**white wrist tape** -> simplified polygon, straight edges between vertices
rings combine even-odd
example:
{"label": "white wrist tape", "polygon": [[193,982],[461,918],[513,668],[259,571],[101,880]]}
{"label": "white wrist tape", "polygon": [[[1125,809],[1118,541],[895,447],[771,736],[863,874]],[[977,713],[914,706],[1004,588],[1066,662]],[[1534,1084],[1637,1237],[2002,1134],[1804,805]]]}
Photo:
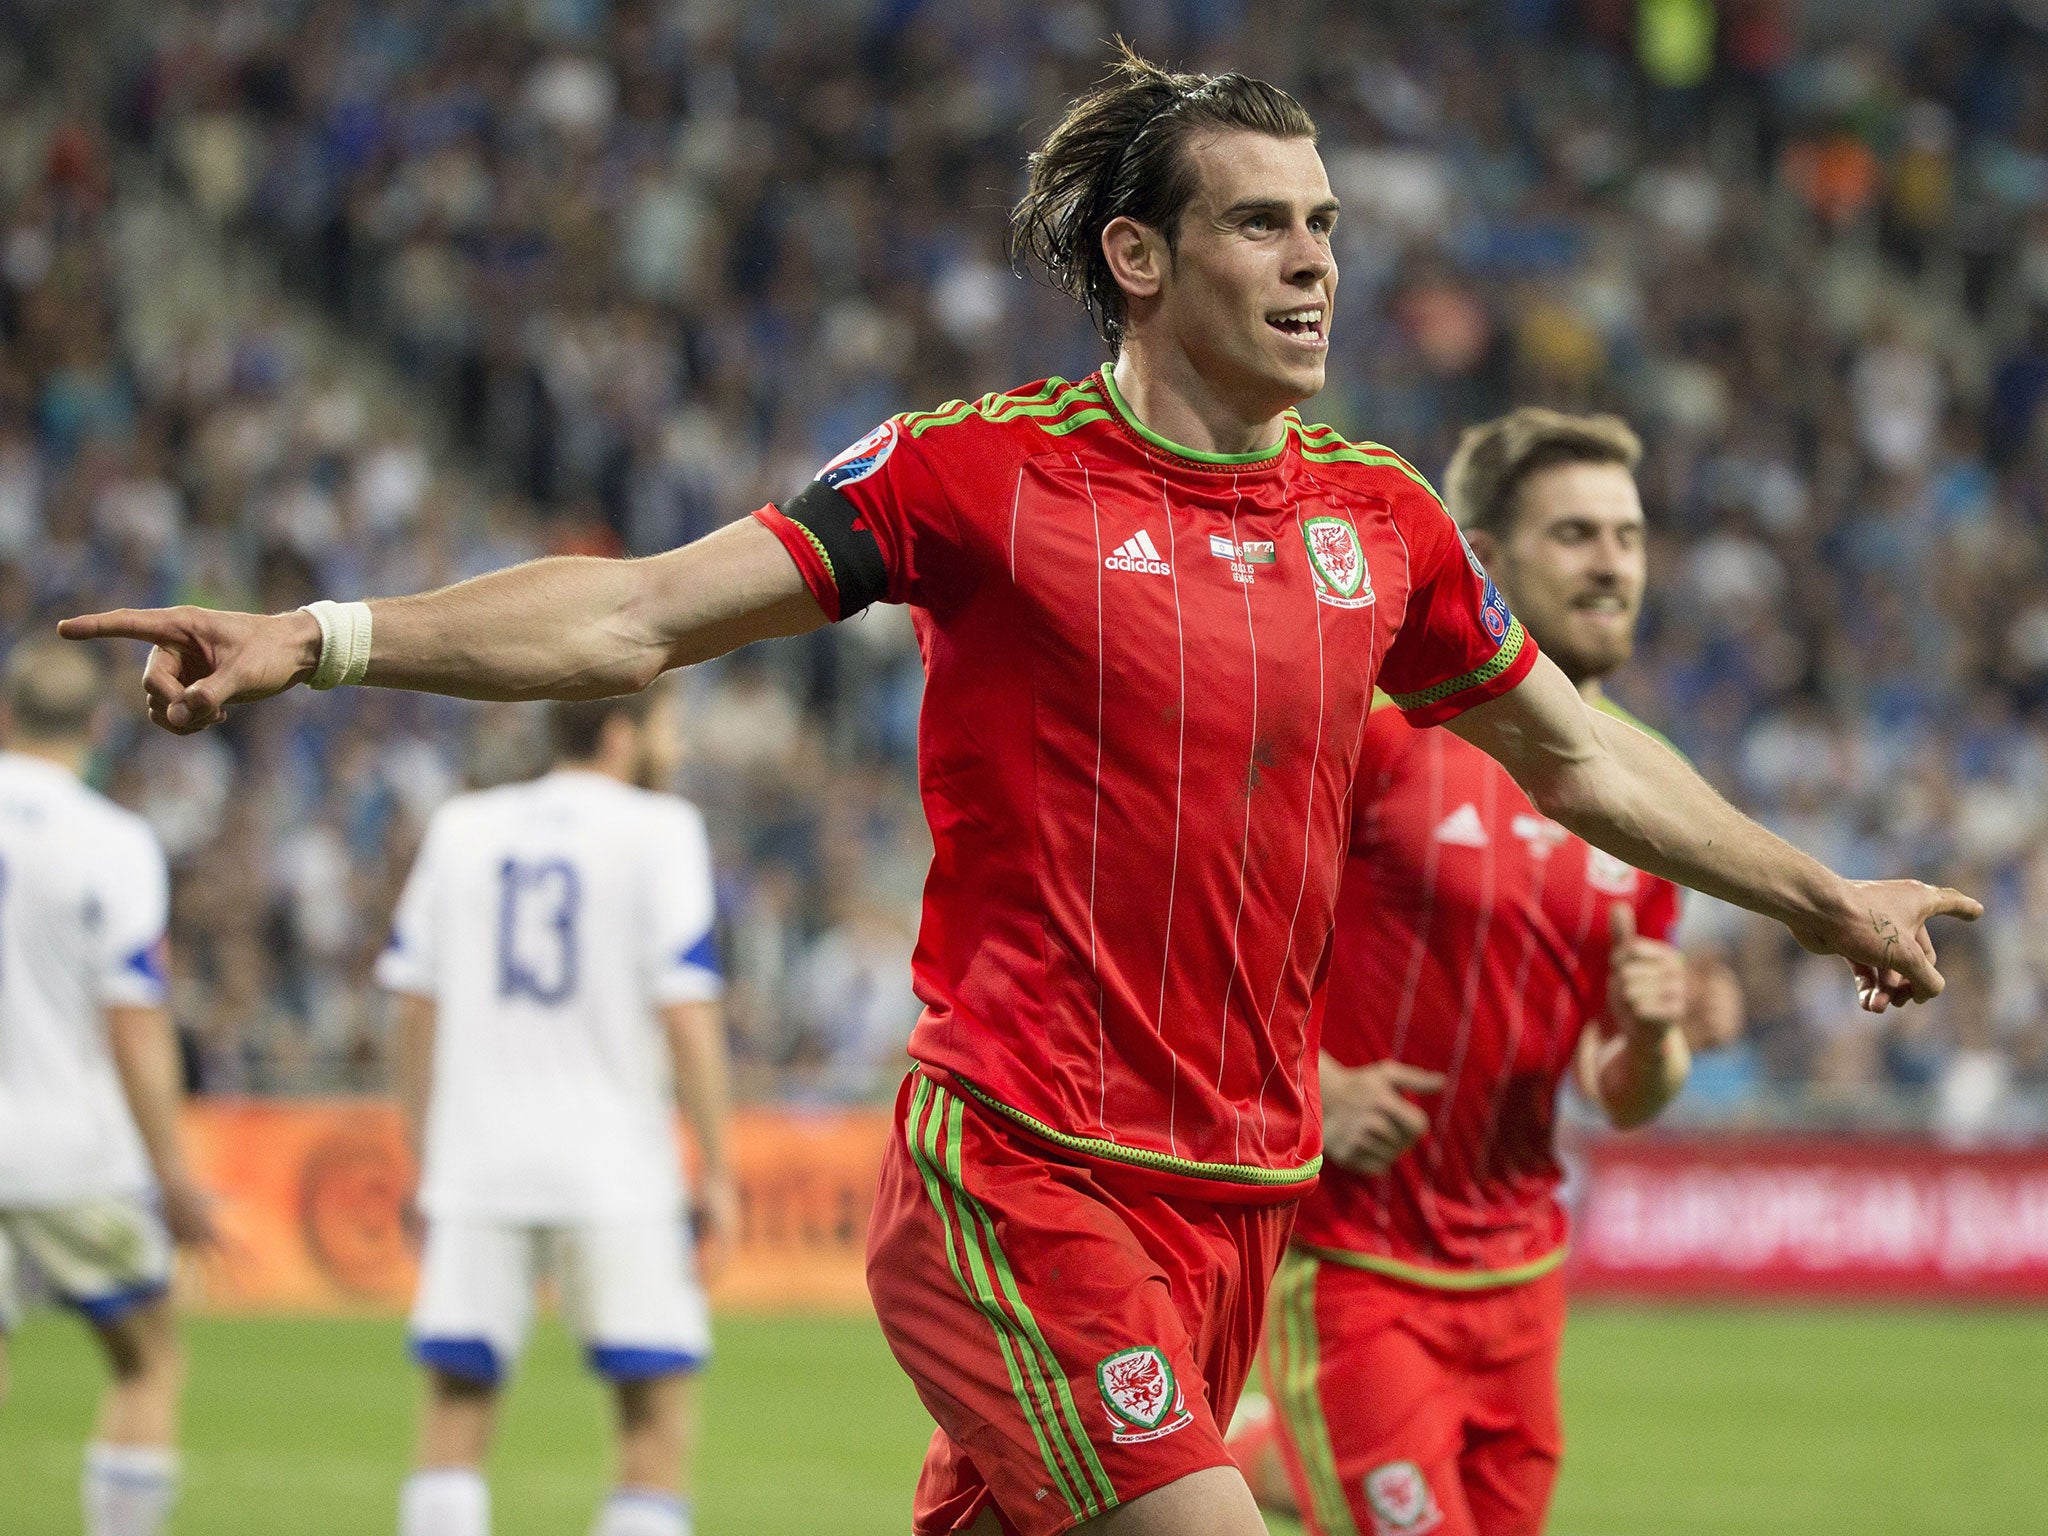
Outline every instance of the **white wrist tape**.
{"label": "white wrist tape", "polygon": [[320,657],[308,686],[317,690],[359,684],[365,676],[370,659],[372,620],[370,608],[366,602],[339,603],[322,599],[304,606],[302,610],[312,615],[320,627],[322,641]]}

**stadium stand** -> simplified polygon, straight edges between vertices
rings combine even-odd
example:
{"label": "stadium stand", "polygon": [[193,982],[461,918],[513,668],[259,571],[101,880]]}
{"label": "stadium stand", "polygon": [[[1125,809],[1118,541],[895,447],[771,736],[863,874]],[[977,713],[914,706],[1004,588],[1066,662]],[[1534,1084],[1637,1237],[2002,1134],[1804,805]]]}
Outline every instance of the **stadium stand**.
{"label": "stadium stand", "polygon": [[[1517,401],[1618,410],[1643,427],[1658,590],[1623,697],[1750,810],[1850,874],[1919,869],[1986,895],[1994,915],[1943,953],[1953,990],[1938,1009],[1863,1016],[1834,964],[1805,958],[1776,930],[1700,903],[1694,934],[1734,957],[1750,995],[1749,1042],[1701,1070],[1684,1108],[1705,1122],[1917,1123],[1969,1141],[2048,1126],[2048,431],[2048,34],[1992,6],[1903,28],[1891,46],[1802,33],[1784,0],[1636,6],[1618,0],[1395,7],[1178,3],[1029,7],[882,3],[308,3],[119,7],[122,46],[68,49],[51,6],[13,2],[0,68],[0,634],[10,639],[60,612],[174,598],[286,607],[315,594],[408,590],[550,549],[659,550],[787,491],[885,414],[1096,362],[1098,345],[1064,300],[1010,273],[1002,229],[1031,127],[1100,69],[1110,31],[1178,61],[1268,74],[1304,94],[1346,209],[1327,420],[1440,467],[1460,426]],[[310,708],[298,694],[214,737],[172,742],[123,719],[111,784],[158,825],[177,860],[178,1005],[204,1088],[284,1090],[378,1082],[383,1051],[366,975],[420,820],[451,789],[524,771],[532,733],[521,711],[368,693]],[[886,1090],[913,1010],[903,975],[925,843],[910,791],[919,669],[904,615],[883,612],[690,678],[690,783],[716,826],[737,1048],[753,1095],[861,1098]],[[201,320],[166,320],[165,276],[193,238],[263,279]]]}

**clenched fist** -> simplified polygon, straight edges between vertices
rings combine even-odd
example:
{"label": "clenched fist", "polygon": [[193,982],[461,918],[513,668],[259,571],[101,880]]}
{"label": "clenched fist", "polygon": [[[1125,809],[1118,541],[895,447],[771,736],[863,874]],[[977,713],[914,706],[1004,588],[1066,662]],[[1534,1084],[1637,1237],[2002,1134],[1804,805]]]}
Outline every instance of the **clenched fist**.
{"label": "clenched fist", "polygon": [[1638,935],[1633,909],[1621,902],[1610,908],[1610,949],[1607,1016],[1618,1030],[1629,1035],[1656,1035],[1683,1023],[1689,1002],[1686,960],[1675,946]]}

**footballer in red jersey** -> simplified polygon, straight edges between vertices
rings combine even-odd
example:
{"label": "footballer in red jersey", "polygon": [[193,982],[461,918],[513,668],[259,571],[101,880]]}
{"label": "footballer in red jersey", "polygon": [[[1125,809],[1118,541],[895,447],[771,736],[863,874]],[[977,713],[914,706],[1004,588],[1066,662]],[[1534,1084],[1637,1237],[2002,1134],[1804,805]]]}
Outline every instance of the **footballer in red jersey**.
{"label": "footballer in red jersey", "polygon": [[1321,978],[1374,685],[1384,682],[1425,723],[1449,719],[1508,765],[1550,813],[1617,853],[1781,918],[1811,947],[1848,957],[1875,1009],[1940,990],[1925,922],[1976,903],[1914,882],[1847,882],[1741,817],[1667,750],[1591,711],[1509,614],[1427,485],[1394,454],[1303,424],[1292,408],[1321,388],[1337,277],[1331,242],[1337,211],[1306,112],[1280,89],[1240,75],[1172,75],[1127,54],[1109,79],[1072,105],[1033,157],[1016,242],[1095,317],[1114,360],[1099,373],[891,420],[834,460],[801,492],[684,549],[638,561],[547,559],[428,594],[262,616],[179,608],[66,620],[64,635],[150,640],[144,683],[153,720],[184,733],[297,682],[417,688],[487,698],[603,696],[764,637],[801,633],[884,600],[913,607],[927,670],[918,777],[935,849],[915,967],[925,1007],[870,1230],[868,1277],[886,1337],[938,1423],[915,1503],[917,1532],[1260,1536],[1263,1520],[1221,1437],[1250,1360],[1293,1208],[1321,1163],[1309,1003]]}
{"label": "footballer in red jersey", "polygon": [[[1724,966],[1688,967],[1671,942],[1680,891],[1581,840],[1538,810],[1492,758],[1444,730],[1419,730],[1393,706],[1372,716],[1321,1015],[1328,1168],[1301,1208],[1270,1311],[1264,1365],[1274,1411],[1232,1440],[1264,1502],[1299,1509],[1322,1536],[1440,1531],[1446,1536],[1531,1536],[1540,1529],[1560,1451],[1556,1382],[1566,1235],[1554,1125],[1559,1086],[1576,1062],[1586,1088],[1619,1127],[1644,1124],[1679,1091],[1689,1068],[1688,1032],[1717,1043],[1739,1028],[1740,1004]],[[1644,519],[1631,472],[1641,449],[1622,422],[1525,409],[1468,432],[1448,475],[1452,509],[1549,654],[1594,706],[1626,719],[1602,694],[1600,679],[1628,660],[1645,581]]]}

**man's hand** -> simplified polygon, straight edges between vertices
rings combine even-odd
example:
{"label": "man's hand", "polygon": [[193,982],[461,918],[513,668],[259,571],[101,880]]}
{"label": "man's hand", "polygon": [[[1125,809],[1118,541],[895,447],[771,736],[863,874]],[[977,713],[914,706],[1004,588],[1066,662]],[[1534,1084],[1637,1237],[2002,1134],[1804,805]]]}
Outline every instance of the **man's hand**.
{"label": "man's hand", "polygon": [[710,1278],[725,1267],[738,1243],[741,1223],[741,1204],[737,1185],[729,1171],[705,1173],[700,1181],[692,1211],[694,1235],[699,1246],[699,1266],[706,1279]]}
{"label": "man's hand", "polygon": [[214,1197],[189,1179],[180,1178],[164,1182],[160,1191],[163,1219],[174,1243],[181,1248],[211,1251],[221,1245],[221,1236],[214,1214]]}
{"label": "man's hand", "polygon": [[1380,1061],[1355,1068],[1343,1067],[1325,1053],[1321,1062],[1321,1093],[1323,1109],[1325,1155],[1335,1164],[1357,1174],[1385,1173],[1429,1128],[1429,1115],[1404,1095],[1440,1092],[1446,1082],[1444,1075],[1395,1060]]}
{"label": "man's hand", "polygon": [[1640,936],[1636,931],[1634,910],[1619,901],[1610,908],[1610,964],[1607,1003],[1608,1018],[1624,1034],[1654,1036],[1681,1024],[1686,1014],[1688,995],[1685,957],[1674,946]]}
{"label": "man's hand", "polygon": [[313,615],[300,611],[275,616],[184,607],[147,610],[125,609],[63,620],[58,633],[71,641],[123,637],[152,644],[142,680],[152,723],[184,736],[225,720],[230,705],[269,697],[309,678],[320,660],[321,630]]}
{"label": "man's hand", "polygon": [[1956,890],[1908,880],[1846,882],[1847,897],[1839,910],[1818,924],[1793,926],[1794,937],[1811,953],[1840,955],[1850,962],[1856,978],[1860,1005],[1868,1012],[1882,1014],[1888,1007],[1926,1001],[1941,993],[1945,984],[1936,966],[1936,954],[1926,927],[1931,918],[1948,915],[1972,922],[1984,912],[1980,902]]}

